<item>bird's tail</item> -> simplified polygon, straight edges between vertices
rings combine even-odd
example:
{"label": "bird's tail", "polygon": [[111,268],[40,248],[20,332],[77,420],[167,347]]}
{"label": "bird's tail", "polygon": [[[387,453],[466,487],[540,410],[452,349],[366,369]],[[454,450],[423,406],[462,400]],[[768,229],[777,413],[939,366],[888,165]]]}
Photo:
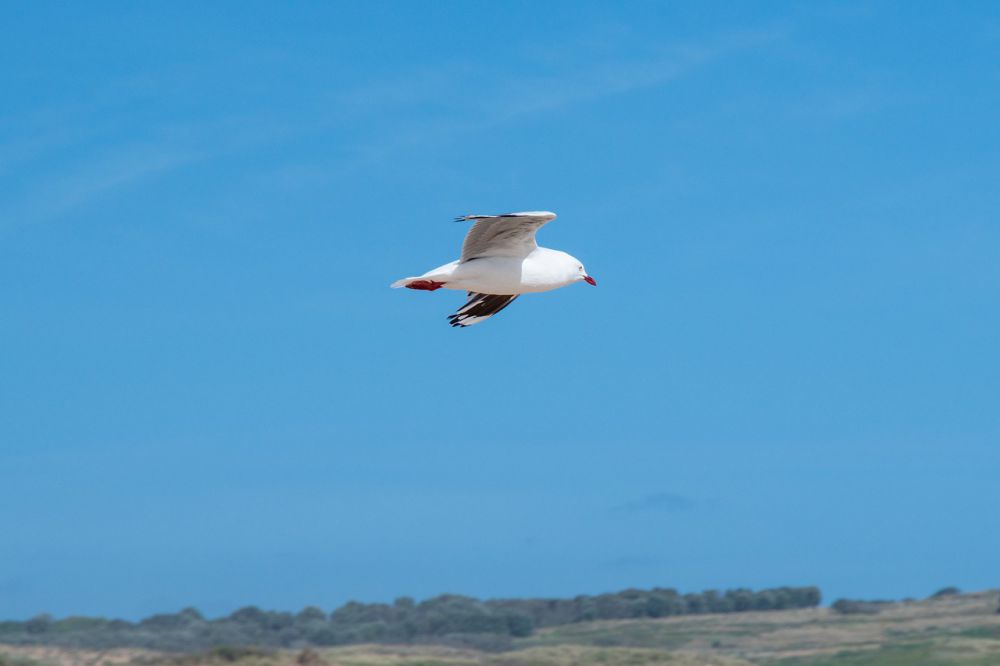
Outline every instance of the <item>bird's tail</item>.
{"label": "bird's tail", "polygon": [[391,284],[391,288],[396,288],[405,287],[413,289],[432,291],[442,287],[450,280],[454,273],[460,262],[456,260],[427,272],[420,276],[403,278]]}
{"label": "bird's tail", "polygon": [[391,284],[391,288],[398,288],[405,287],[413,289],[433,291],[445,285],[452,277],[460,262],[456,260],[427,272],[420,276],[403,278]]}
{"label": "bird's tail", "polygon": [[428,279],[424,277],[409,277],[397,281],[391,284],[391,288],[396,288],[405,287],[410,289],[432,291],[442,288],[446,282]]}

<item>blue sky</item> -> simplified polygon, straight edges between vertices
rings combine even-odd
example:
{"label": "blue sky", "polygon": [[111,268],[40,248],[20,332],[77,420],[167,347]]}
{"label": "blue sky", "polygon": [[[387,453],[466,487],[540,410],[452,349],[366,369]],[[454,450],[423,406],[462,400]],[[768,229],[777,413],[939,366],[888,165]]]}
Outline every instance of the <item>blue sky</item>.
{"label": "blue sky", "polygon": [[[1000,513],[995,509],[1000,461],[1000,8],[994,3],[342,3],[36,3],[5,3],[0,15],[0,618],[24,618],[39,612],[136,617],[193,605],[214,616],[246,604],[285,609],[451,592],[482,596],[568,596],[630,587],[714,588],[817,584],[827,598],[924,596],[945,585],[999,587]],[[600,283],[525,297],[486,324],[455,331],[444,318],[463,302],[462,293],[389,290],[388,283],[456,258],[465,229],[453,216],[528,209],[558,211],[538,240],[580,257]]]}

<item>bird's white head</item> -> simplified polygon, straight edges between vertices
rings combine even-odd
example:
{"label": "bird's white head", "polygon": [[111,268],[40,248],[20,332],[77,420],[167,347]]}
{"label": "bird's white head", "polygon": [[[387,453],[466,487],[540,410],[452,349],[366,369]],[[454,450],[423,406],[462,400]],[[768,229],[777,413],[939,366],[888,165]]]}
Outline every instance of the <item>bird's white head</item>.
{"label": "bird's white head", "polygon": [[567,269],[571,272],[572,276],[571,282],[583,281],[593,286],[598,285],[595,279],[589,275],[581,262],[573,256],[566,254],[567,264]]}

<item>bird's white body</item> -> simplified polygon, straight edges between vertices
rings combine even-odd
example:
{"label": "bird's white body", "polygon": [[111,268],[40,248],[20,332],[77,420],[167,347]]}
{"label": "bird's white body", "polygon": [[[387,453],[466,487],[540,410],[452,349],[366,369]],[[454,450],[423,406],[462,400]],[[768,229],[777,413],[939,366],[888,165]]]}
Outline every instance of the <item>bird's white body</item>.
{"label": "bird's white body", "polygon": [[582,279],[580,262],[567,253],[537,246],[532,252],[523,258],[503,256],[483,257],[462,263],[459,259],[427,272],[415,279],[441,282],[443,288],[486,294],[518,294],[542,292],[566,286]]}
{"label": "bird's white body", "polygon": [[461,258],[420,275],[395,281],[391,286],[430,291],[442,288],[467,291],[470,299],[449,320],[453,326],[463,327],[483,321],[500,311],[521,294],[548,291],[581,281],[596,285],[596,281],[588,275],[580,261],[567,253],[537,246],[535,236],[536,230],[557,216],[547,210],[498,215],[471,215],[458,218],[463,221],[476,220],[475,224],[468,233],[463,245]]}

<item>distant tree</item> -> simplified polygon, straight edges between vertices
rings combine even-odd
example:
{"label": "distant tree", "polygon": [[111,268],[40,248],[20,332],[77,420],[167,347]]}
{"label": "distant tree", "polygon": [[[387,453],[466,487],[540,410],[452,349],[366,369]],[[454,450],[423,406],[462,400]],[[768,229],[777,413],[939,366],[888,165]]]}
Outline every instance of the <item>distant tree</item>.
{"label": "distant tree", "polygon": [[776,601],[774,592],[771,590],[763,590],[753,595],[752,606],[753,610],[773,610],[776,606]]}
{"label": "distant tree", "polygon": [[353,601],[349,601],[331,612],[329,619],[332,623],[347,624],[359,621],[365,617],[365,605],[359,602]]}
{"label": "distant tree", "polygon": [[636,588],[628,588],[630,589],[622,590],[615,595],[627,600],[638,600],[644,598],[647,592]]}
{"label": "distant tree", "polygon": [[821,602],[822,598],[821,592],[819,588],[814,586],[797,588],[798,592],[798,597],[797,606],[805,608],[818,606]]}
{"label": "distant tree", "polygon": [[51,628],[53,621],[51,614],[39,614],[28,620],[24,624],[24,630],[30,634],[39,634],[47,632]]}
{"label": "distant tree", "polygon": [[574,618],[574,622],[584,622],[598,619],[598,614],[596,601],[591,597],[577,597],[574,601],[576,610]]}
{"label": "distant tree", "polygon": [[266,622],[266,614],[260,609],[255,606],[246,606],[237,610],[230,614],[229,619],[237,623],[244,624],[256,624],[261,625]]}
{"label": "distant tree", "polygon": [[948,586],[938,590],[929,597],[932,599],[936,599],[944,597],[955,596],[961,594],[960,588],[953,586]]}
{"label": "distant tree", "polygon": [[61,633],[86,632],[93,632],[104,627],[109,623],[106,619],[98,617],[71,616],[62,619],[51,621],[50,630]]}
{"label": "distant tree", "polygon": [[267,611],[264,613],[265,619],[265,627],[272,631],[279,631],[293,626],[295,621],[295,617],[292,613],[281,611]]}
{"label": "distant tree", "polygon": [[[13,621],[0,621],[0,637],[10,634],[21,634],[24,630],[24,623]],[[0,642],[4,642],[4,638],[0,638]]]}
{"label": "distant tree", "polygon": [[380,621],[390,621],[394,613],[392,608],[386,604],[366,604],[354,601],[350,601],[331,613],[329,621],[339,624],[359,624]]}
{"label": "distant tree", "polygon": [[716,604],[710,608],[712,613],[730,613],[735,611],[734,603],[732,598],[723,596],[718,599]]}
{"label": "distant tree", "polygon": [[526,637],[532,634],[534,626],[532,619],[528,615],[517,613],[511,613],[506,616],[506,623],[509,634],[515,637]]}
{"label": "distant tree", "polygon": [[683,596],[686,614],[700,614],[708,612],[708,605],[705,594],[696,594],[690,593]]}
{"label": "distant tree", "polygon": [[204,622],[205,620],[204,616],[194,607],[185,607],[177,614],[185,619],[189,623]]}
{"label": "distant tree", "polygon": [[674,589],[654,589],[648,599],[648,614],[652,617],[659,617],[681,615],[685,614],[687,611],[686,605],[682,597]]}
{"label": "distant tree", "polygon": [[738,612],[753,609],[754,594],[751,590],[741,588],[727,591],[726,596],[732,602],[733,610]]}
{"label": "distant tree", "polygon": [[789,588],[783,587],[774,590],[774,604],[773,608],[776,610],[782,610],[793,606],[792,599],[792,594]]}
{"label": "distant tree", "polygon": [[648,617],[657,618],[669,615],[671,608],[669,602],[665,597],[658,595],[652,595],[646,600],[645,609],[645,613]]}
{"label": "distant tree", "polygon": [[310,644],[317,646],[332,646],[346,643],[341,633],[334,627],[328,624],[324,624],[313,629],[307,631],[304,635],[305,640]]}
{"label": "distant tree", "polygon": [[630,605],[625,599],[613,594],[603,594],[596,597],[596,611],[598,619],[622,619],[630,616]]}
{"label": "distant tree", "polygon": [[320,622],[325,622],[328,618],[326,612],[315,606],[308,606],[305,607],[297,613],[295,618],[297,623]]}
{"label": "distant tree", "polygon": [[195,608],[187,608],[175,614],[156,614],[143,619],[139,623],[140,627],[162,630],[183,628],[195,623],[204,621],[201,615]]}

